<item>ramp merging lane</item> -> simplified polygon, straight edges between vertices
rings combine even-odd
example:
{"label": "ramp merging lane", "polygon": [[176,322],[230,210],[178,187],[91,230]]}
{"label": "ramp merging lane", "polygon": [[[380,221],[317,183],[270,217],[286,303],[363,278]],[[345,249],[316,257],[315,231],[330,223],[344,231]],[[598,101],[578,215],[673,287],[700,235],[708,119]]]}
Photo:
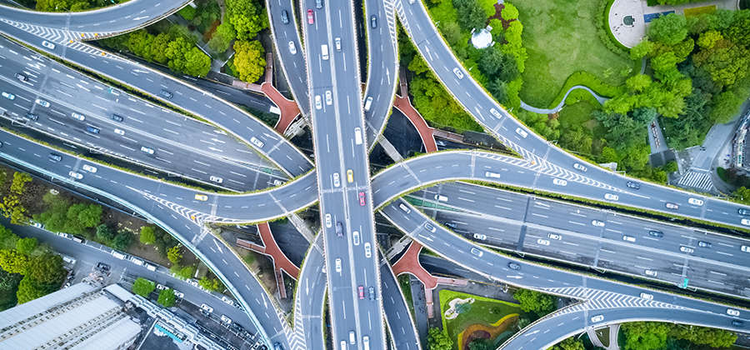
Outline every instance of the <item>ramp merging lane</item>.
{"label": "ramp merging lane", "polygon": [[304,57],[305,53],[299,36],[298,27],[300,18],[306,21],[304,12],[301,17],[295,10],[294,1],[290,0],[266,0],[266,5],[271,31],[281,66],[295,100],[300,109],[304,117],[309,118],[311,105],[310,104],[306,66]]}

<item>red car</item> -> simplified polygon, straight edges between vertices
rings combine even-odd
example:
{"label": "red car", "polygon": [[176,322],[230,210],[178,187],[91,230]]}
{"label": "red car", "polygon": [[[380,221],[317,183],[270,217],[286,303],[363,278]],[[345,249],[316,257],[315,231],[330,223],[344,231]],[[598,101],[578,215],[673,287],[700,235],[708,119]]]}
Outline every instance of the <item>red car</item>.
{"label": "red car", "polygon": [[359,200],[360,206],[365,206],[365,193],[363,192],[359,192]]}
{"label": "red car", "polygon": [[359,294],[359,298],[360,300],[364,299],[364,290],[363,286],[360,285],[358,288]]}
{"label": "red car", "polygon": [[314,25],[314,14],[312,9],[308,9],[307,12],[307,16],[308,24],[312,25],[313,23]]}

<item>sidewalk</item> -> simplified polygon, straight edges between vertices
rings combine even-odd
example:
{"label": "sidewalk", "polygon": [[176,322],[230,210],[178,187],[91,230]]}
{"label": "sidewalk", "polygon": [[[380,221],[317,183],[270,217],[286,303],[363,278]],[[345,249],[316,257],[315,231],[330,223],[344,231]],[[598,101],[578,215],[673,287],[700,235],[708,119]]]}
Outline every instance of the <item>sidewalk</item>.
{"label": "sidewalk", "polygon": [[400,95],[396,94],[394,101],[394,107],[403,113],[411,122],[417,130],[424,145],[427,153],[437,151],[437,146],[433,134],[433,129],[429,127],[424,119],[411,104],[409,98],[405,74],[402,68],[400,75]]}

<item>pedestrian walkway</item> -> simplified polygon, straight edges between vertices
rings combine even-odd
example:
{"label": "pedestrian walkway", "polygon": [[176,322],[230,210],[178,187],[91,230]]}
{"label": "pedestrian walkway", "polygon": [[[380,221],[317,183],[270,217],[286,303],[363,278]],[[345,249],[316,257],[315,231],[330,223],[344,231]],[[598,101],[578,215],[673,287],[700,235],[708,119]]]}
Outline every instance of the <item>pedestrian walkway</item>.
{"label": "pedestrian walkway", "polygon": [[669,149],[661,128],[657,119],[656,118],[650,123],[649,127],[648,136],[651,153],[652,154],[663,152]]}
{"label": "pedestrian walkway", "polygon": [[277,244],[268,224],[269,223],[262,223],[257,226],[260,237],[263,245],[258,245],[250,241],[239,239],[236,242],[238,246],[267,256],[271,259],[280,296],[283,300],[287,297],[286,290],[283,283],[283,276],[282,272],[284,272],[296,280],[299,275],[299,268],[290,261]]}
{"label": "pedestrian walkway", "polygon": [[275,128],[279,133],[283,134],[300,113],[299,108],[295,102],[286,98],[270,83],[267,81],[261,84],[261,91],[270,99],[275,103],[280,110],[280,117],[276,123]]}
{"label": "pedestrian walkway", "polygon": [[711,176],[711,173],[707,171],[693,170],[689,170],[679,179],[678,184],[680,187],[696,189],[702,192],[709,192],[714,188]]}
{"label": "pedestrian walkway", "polygon": [[552,114],[557,112],[562,109],[569,94],[574,90],[578,89],[582,89],[591,93],[598,102],[603,105],[610,98],[603,97],[598,95],[594,91],[587,87],[582,85],[575,85],[569,89],[566,93],[563,98],[557,106],[551,109],[546,109],[534,107],[529,105],[522,101],[520,107],[525,110],[540,114]]}

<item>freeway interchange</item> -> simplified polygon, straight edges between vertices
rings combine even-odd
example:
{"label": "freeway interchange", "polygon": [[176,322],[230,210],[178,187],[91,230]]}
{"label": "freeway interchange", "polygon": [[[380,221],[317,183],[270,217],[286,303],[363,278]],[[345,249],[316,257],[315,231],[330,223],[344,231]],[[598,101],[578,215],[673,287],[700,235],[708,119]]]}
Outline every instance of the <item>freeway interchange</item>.
{"label": "freeway interchange", "polygon": [[[178,10],[188,2],[132,0],[121,5],[75,14],[46,14],[2,7],[0,29],[8,38],[0,38],[0,89],[15,96],[0,100],[0,111],[13,130],[0,129],[0,155],[5,161],[119,202],[157,223],[200,257],[231,290],[267,343],[288,349],[323,348],[323,300],[327,295],[334,349],[386,349],[386,327],[398,349],[420,349],[413,321],[400,292],[388,262],[381,257],[375,238],[374,210],[378,210],[408,236],[465,269],[489,279],[581,300],[581,304],[554,312],[515,335],[501,347],[512,349],[541,349],[589,327],[632,320],[666,320],[742,331],[750,321],[750,311],[742,310],[737,318],[726,314],[727,306],[533,263],[491,250],[528,254],[677,285],[689,277],[694,288],[748,299],[747,268],[750,258],[741,239],[498,190],[464,183],[444,184],[411,194],[451,209],[429,216],[398,197],[425,187],[450,181],[471,180],[574,196],[639,209],[739,227],[745,226],[742,205],[623,177],[582,161],[537,136],[494,101],[465,71],[461,79],[453,71],[463,69],[429,19],[422,2],[365,1],[369,64],[365,94],[361,94],[359,60],[354,2],[302,0],[296,10],[292,1],[271,0],[267,3],[276,49],[300,109],[312,127],[315,166],[296,146],[261,121],[215,95],[160,72],[78,41],[122,33],[143,27]],[[479,123],[521,158],[479,151],[445,151],[409,159],[371,176],[368,152],[382,134],[393,99],[397,71],[395,13],[438,79]],[[312,241],[298,280],[294,324],[290,325],[266,289],[227,244],[205,229],[209,223],[257,223],[287,216],[319,202],[321,231]],[[154,171],[162,171],[230,193],[202,191],[102,164],[80,155],[82,149],[102,153]],[[164,104],[179,108],[206,121],[198,121],[97,81],[19,45],[10,38],[117,82]],[[16,134],[27,129],[72,146],[57,150]],[[289,24],[280,19],[282,10],[292,17]],[[603,315],[603,321],[591,322],[592,315]],[[298,53],[289,52],[290,41]],[[97,31],[106,22],[107,32]]]}

